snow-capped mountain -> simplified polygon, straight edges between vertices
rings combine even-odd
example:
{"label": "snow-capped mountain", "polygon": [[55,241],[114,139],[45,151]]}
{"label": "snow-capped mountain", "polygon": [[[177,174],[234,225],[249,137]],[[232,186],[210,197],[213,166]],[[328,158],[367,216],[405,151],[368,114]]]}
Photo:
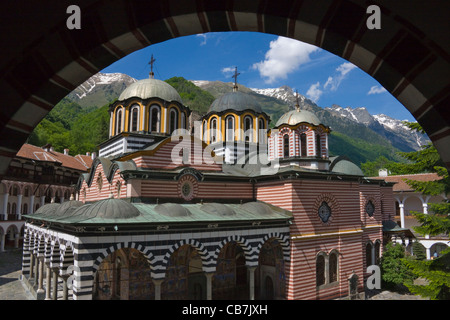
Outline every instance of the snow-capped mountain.
{"label": "snow-capped mountain", "polygon": [[[403,151],[419,150],[421,146],[430,142],[427,136],[416,132],[411,131],[408,127],[403,124],[403,120],[394,119],[384,114],[372,115],[368,112],[366,108],[362,107],[353,108],[349,107],[344,108],[337,105],[332,105],[331,107],[323,108],[324,113],[328,112],[337,117],[346,119],[365,126],[391,141],[393,145]],[[296,99],[296,95],[290,86],[283,86],[279,88],[260,89],[252,88],[254,92],[279,99],[285,102],[292,107],[295,103]],[[318,110],[319,106],[299,93],[298,97],[301,108]]]}
{"label": "snow-capped mountain", "polygon": [[117,98],[124,89],[131,84],[137,81],[137,80],[125,74],[119,73],[97,73],[76,88],[69,96],[83,107],[94,106],[101,106],[106,104]]}
{"label": "snow-capped mountain", "polygon": [[349,107],[343,108],[337,105],[333,105],[331,108],[325,108],[326,110],[367,126],[376,132],[389,139],[395,144],[406,143],[406,145],[414,150],[419,150],[423,144],[424,145],[430,142],[427,136],[411,130],[404,124],[404,120],[398,120],[383,114],[372,115],[363,107],[353,108]]}

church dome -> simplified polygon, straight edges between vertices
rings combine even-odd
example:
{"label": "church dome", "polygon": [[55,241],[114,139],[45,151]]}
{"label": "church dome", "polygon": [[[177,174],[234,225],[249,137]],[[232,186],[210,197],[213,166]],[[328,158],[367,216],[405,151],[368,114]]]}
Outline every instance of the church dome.
{"label": "church dome", "polygon": [[309,111],[305,110],[295,109],[297,110],[292,110],[286,113],[280,117],[275,126],[276,127],[278,127],[283,124],[294,125],[295,125],[302,122],[306,122],[315,125],[319,125],[320,121],[317,116],[313,113]]}
{"label": "church dome", "polygon": [[364,174],[360,168],[360,167],[355,164],[346,158],[346,157],[341,156],[333,159],[332,158],[332,162],[330,166],[330,169],[332,172],[345,174],[349,175],[364,176]]}
{"label": "church dome", "polygon": [[75,215],[79,215],[88,218],[118,219],[126,219],[136,217],[140,215],[140,213],[138,209],[130,203],[126,201],[119,199],[110,198],[98,201],[92,204],[86,204],[80,207],[72,213]]}
{"label": "church dome", "polygon": [[154,78],[151,78],[142,80],[136,82],[127,87],[120,95],[118,100],[122,101],[132,97],[136,97],[142,99],[154,98],[155,97],[162,99],[169,102],[176,101],[182,104],[182,100],[179,94],[172,86],[165,82]]}
{"label": "church dome", "polygon": [[233,110],[238,111],[251,110],[258,113],[262,113],[262,109],[253,97],[249,94],[238,91],[234,91],[225,94],[213,101],[210,107],[208,112],[214,112],[218,113],[227,110]]}

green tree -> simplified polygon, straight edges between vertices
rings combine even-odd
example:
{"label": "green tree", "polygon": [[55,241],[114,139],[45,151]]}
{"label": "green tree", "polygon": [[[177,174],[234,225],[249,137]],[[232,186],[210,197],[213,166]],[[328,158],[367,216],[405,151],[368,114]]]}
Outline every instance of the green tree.
{"label": "green tree", "polygon": [[[428,261],[421,261],[417,259],[402,259],[403,263],[407,266],[416,277],[421,277],[426,279],[426,285],[416,285],[408,282],[407,286],[411,292],[433,299],[450,299],[450,248],[441,252],[440,257],[434,260]],[[411,173],[434,172],[443,178],[439,180],[426,182],[410,180],[405,180],[409,185],[417,191],[427,195],[448,195],[450,191],[450,185],[449,172],[445,167],[435,147],[431,143],[420,150],[415,152],[405,153],[403,155],[409,162],[406,164],[399,165],[400,169],[406,169]],[[413,229],[422,235],[442,235],[449,236],[450,226],[450,202],[446,200],[440,203],[428,203],[429,214],[414,212],[413,215],[421,225]],[[409,124],[411,129],[423,132],[423,130],[417,123]]]}
{"label": "green tree", "polygon": [[395,291],[405,291],[406,289],[405,285],[412,283],[415,278],[414,274],[410,270],[406,265],[402,262],[405,257],[405,251],[402,245],[389,242],[386,246],[385,250],[380,260],[380,267],[382,278],[382,286],[387,289]]}

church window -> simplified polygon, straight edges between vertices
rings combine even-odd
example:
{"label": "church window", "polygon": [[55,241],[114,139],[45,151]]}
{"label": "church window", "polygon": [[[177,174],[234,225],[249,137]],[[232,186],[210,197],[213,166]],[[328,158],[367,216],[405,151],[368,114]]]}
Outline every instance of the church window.
{"label": "church window", "polygon": [[252,141],[252,129],[253,131],[252,119],[250,116],[246,116],[244,119],[244,131],[245,141]]}
{"label": "church window", "polygon": [[214,118],[211,120],[210,127],[210,143],[212,143],[216,142],[217,126],[217,120],[218,119]]}
{"label": "church window", "polygon": [[307,155],[307,142],[306,135],[305,133],[301,133],[300,136],[300,148],[301,152],[300,156],[302,157],[306,157]]}
{"label": "church window", "polygon": [[372,242],[371,244],[370,242],[366,244],[366,266],[369,266],[373,264],[372,257]]}
{"label": "church window", "polygon": [[338,256],[336,252],[332,252],[329,257],[329,281],[330,283],[335,282],[339,279],[337,279],[338,261]]}
{"label": "church window", "polygon": [[288,136],[287,134],[283,136],[283,143],[284,157],[287,158],[288,158],[290,154],[289,151],[289,134]]}
{"label": "church window", "polygon": [[117,196],[118,200],[120,198],[121,190],[122,185],[120,181],[118,181],[116,185]]}
{"label": "church window", "polygon": [[316,153],[317,157],[321,157],[322,152],[321,151],[321,138],[320,134],[316,134]]}
{"label": "church window", "polygon": [[131,131],[133,132],[138,131],[139,115],[139,108],[138,106],[134,106],[131,110]]}
{"label": "church window", "polygon": [[186,117],[184,112],[181,112],[181,129],[186,129]]}
{"label": "church window", "polygon": [[234,116],[228,116],[226,119],[226,140],[229,141],[233,141],[234,139]]}
{"label": "church window", "polygon": [[323,223],[329,222],[328,221],[331,215],[331,209],[325,201],[324,200],[318,210],[318,214]]}
{"label": "church window", "polygon": [[366,205],[365,209],[368,216],[371,217],[373,216],[375,209],[375,207],[372,201],[370,200],[369,200]]}
{"label": "church window", "polygon": [[325,259],[324,255],[321,254],[317,256],[316,263],[316,285],[319,286],[325,284]]}
{"label": "church window", "polygon": [[173,107],[170,111],[169,128],[169,134],[171,134],[178,128],[177,123],[178,125],[178,112]]}
{"label": "church window", "polygon": [[152,105],[154,106],[151,106],[149,115],[150,119],[149,118],[149,123],[150,129],[149,127],[150,132],[159,132],[160,130],[159,126],[160,120],[160,110],[158,106],[156,105]]}
{"label": "church window", "polygon": [[203,121],[202,136],[203,134],[202,139],[202,140],[206,142],[207,140],[207,122],[205,121]]}
{"label": "church window", "polygon": [[122,132],[122,117],[123,117],[122,113],[122,109],[118,109],[116,113],[116,134],[118,134]]}
{"label": "church window", "polygon": [[101,173],[99,173],[97,180],[97,185],[98,191],[101,191],[103,185],[103,181]]}
{"label": "church window", "polygon": [[265,127],[265,123],[264,119],[260,118],[259,117],[258,124],[259,136],[259,140],[257,140],[261,143],[264,143],[265,141],[265,132],[266,134]]}

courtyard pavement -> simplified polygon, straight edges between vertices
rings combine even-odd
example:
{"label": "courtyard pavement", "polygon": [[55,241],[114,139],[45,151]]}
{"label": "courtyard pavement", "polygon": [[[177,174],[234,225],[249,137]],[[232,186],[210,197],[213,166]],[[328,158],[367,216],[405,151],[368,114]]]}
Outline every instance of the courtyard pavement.
{"label": "courtyard pavement", "polygon": [[19,279],[21,272],[22,253],[22,249],[7,249],[6,251],[0,253],[0,300],[34,300],[33,296],[27,291],[22,283]]}
{"label": "courtyard pavement", "polygon": [[[21,274],[22,249],[7,249],[6,251],[0,253],[0,301],[9,300],[34,300],[34,297],[26,290],[24,285],[19,278]],[[409,295],[404,295],[393,292],[385,291],[381,291],[381,292],[373,296],[368,300],[427,300],[419,296]]]}

